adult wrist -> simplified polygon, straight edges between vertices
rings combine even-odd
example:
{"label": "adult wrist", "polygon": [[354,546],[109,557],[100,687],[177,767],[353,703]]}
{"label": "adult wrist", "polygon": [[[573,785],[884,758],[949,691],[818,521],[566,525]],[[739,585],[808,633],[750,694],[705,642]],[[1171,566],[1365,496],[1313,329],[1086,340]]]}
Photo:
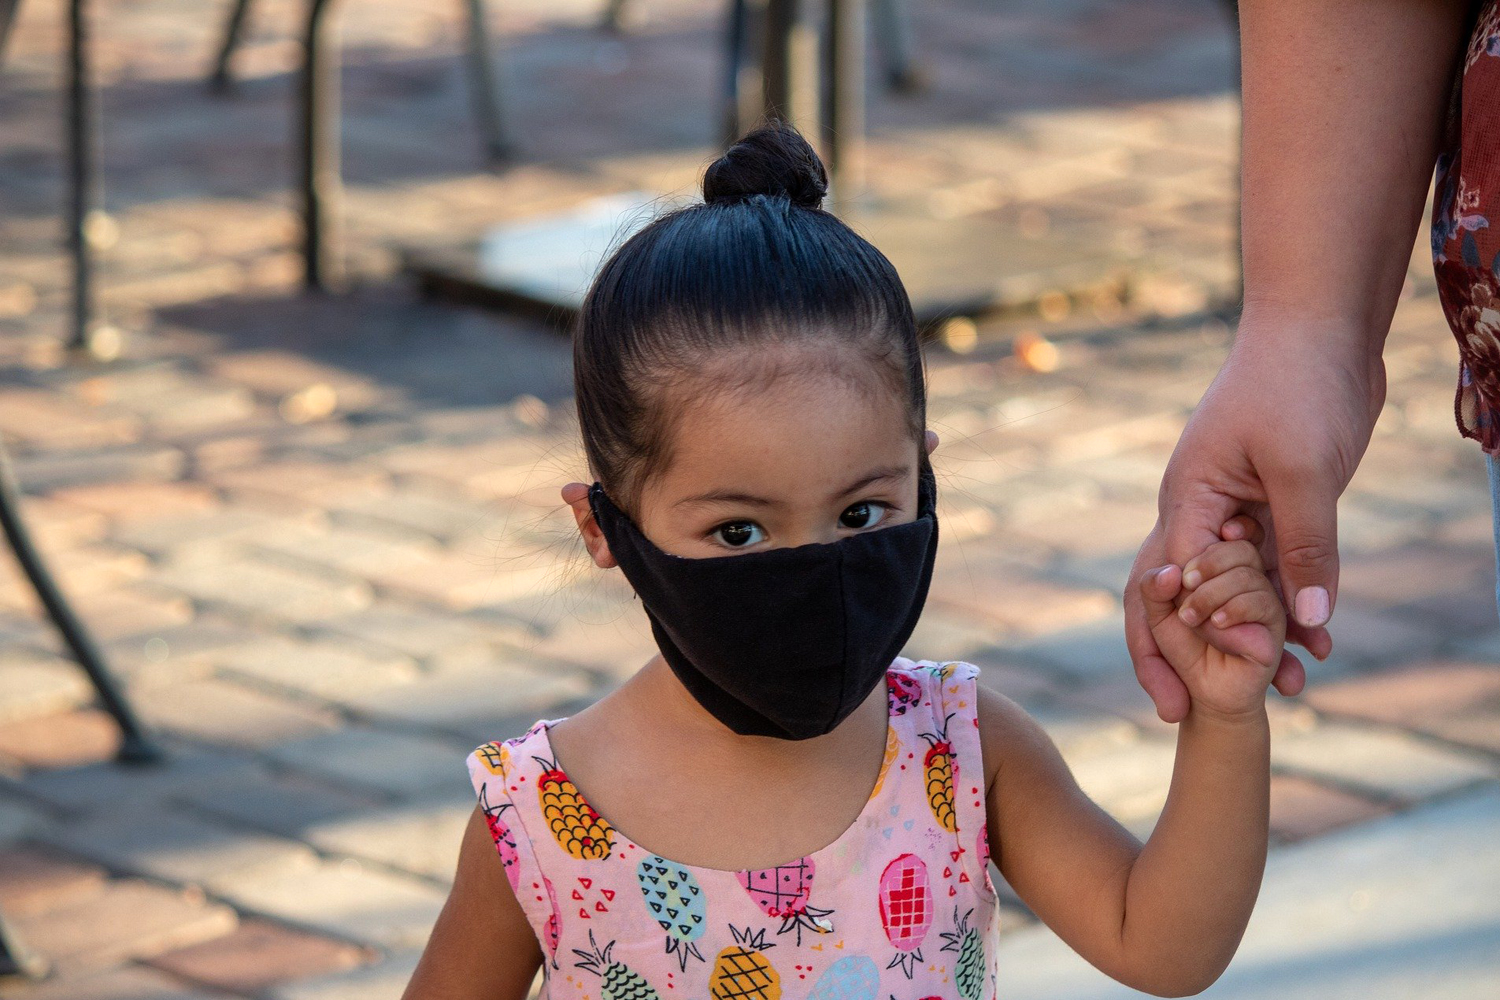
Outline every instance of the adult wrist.
{"label": "adult wrist", "polygon": [[1390,316],[1382,323],[1364,314],[1362,309],[1330,309],[1326,303],[1315,307],[1299,303],[1290,303],[1271,296],[1246,295],[1238,326],[1236,343],[1265,343],[1281,349],[1290,346],[1309,346],[1314,343],[1340,360],[1377,363],[1382,355],[1390,324]]}

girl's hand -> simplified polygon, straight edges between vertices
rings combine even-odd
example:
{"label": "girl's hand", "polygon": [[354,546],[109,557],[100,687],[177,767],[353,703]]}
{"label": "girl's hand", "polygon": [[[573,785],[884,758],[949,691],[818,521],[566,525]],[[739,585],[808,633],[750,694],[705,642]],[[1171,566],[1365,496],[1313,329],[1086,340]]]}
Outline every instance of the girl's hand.
{"label": "girl's hand", "polygon": [[1226,537],[1240,534],[1239,539],[1215,542],[1183,567],[1166,565],[1143,575],[1139,589],[1154,641],[1185,685],[1194,708],[1232,717],[1261,710],[1267,689],[1282,659],[1288,621],[1280,597],[1266,573],[1252,530],[1234,521],[1223,532]]}

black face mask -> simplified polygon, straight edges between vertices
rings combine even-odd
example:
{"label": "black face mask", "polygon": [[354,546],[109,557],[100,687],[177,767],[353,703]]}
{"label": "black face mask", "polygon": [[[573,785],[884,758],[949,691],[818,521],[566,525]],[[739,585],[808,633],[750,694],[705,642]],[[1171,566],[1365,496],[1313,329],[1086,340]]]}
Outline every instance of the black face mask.
{"label": "black face mask", "polygon": [[931,468],[924,460],[919,478],[918,516],[911,522],[866,531],[835,541],[723,557],[687,558],[660,551],[594,482],[589,491],[591,510],[616,560],[642,602],[663,657],[685,687],[704,708],[735,733],[799,740],[830,732],[870,694],[913,631],[926,598],[937,549],[936,488]]}

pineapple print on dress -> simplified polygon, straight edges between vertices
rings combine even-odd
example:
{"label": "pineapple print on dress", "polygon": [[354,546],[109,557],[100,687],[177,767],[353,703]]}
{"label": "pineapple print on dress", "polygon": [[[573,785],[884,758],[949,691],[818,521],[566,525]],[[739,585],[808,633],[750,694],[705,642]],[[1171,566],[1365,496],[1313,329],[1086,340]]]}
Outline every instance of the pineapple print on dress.
{"label": "pineapple print on dress", "polygon": [[538,778],[537,790],[544,818],[558,844],[571,856],[580,860],[600,860],[610,856],[615,831],[582,797],[577,788],[555,762],[539,757],[532,757],[544,769]]}
{"label": "pineapple print on dress", "polygon": [[544,874],[543,878],[551,912],[545,924],[546,941],[553,968],[559,967],[555,955],[560,942],[561,927],[560,909],[553,884]]}
{"label": "pineapple print on dress", "polygon": [[900,967],[909,979],[914,975],[915,963],[923,960],[920,947],[932,922],[934,905],[925,862],[913,853],[903,853],[891,861],[883,871],[878,884],[878,905],[882,926],[890,942],[898,951],[885,968]]}
{"label": "pineapple print on dress", "polygon": [[513,892],[519,896],[520,891],[519,858],[518,846],[513,833],[501,815],[506,808],[515,808],[509,801],[494,805],[489,802],[488,785],[480,790],[479,801],[488,828]]}
{"label": "pineapple print on dress", "polygon": [[706,899],[701,886],[690,870],[653,854],[642,859],[637,866],[637,876],[646,906],[667,935],[665,949],[668,954],[676,954],[682,971],[686,969],[689,956],[705,961],[695,942],[703,935],[706,925]]}
{"label": "pineapple print on dress", "polygon": [[709,983],[709,994],[716,1000],[780,1000],[782,992],[779,974],[763,954],[763,950],[775,945],[764,940],[765,928],[754,930],[747,926],[743,931],[731,925],[730,930],[736,944],[721,951],[716,958]]}
{"label": "pineapple print on dress", "polygon": [[888,713],[893,716],[903,715],[910,707],[920,701],[922,690],[920,682],[909,674],[899,670],[892,670],[887,672]]}
{"label": "pineapple print on dress", "polygon": [[831,921],[832,910],[813,907],[809,903],[815,869],[814,861],[809,855],[791,863],[767,869],[741,871],[737,873],[738,880],[758,906],[769,916],[782,918],[782,924],[777,933],[782,934],[795,929],[798,946],[802,944],[803,929],[825,934],[834,930]]}
{"label": "pineapple print on dress", "polygon": [[946,942],[940,950],[959,953],[954,976],[961,1000],[979,1000],[985,972],[985,958],[982,941],[978,932],[968,926],[968,918],[973,912],[972,908],[960,917],[956,906],[954,912],[955,932],[939,932]]}
{"label": "pineapple print on dress", "polygon": [[481,745],[472,753],[490,773],[504,779],[508,776],[509,756],[509,747],[505,742],[492,741]]}
{"label": "pineapple print on dress", "polygon": [[659,994],[644,977],[621,962],[612,961],[611,953],[616,941],[612,940],[601,950],[598,946],[592,929],[589,930],[589,942],[592,950],[572,949],[583,960],[574,964],[601,977],[603,1000],[660,1000]]}
{"label": "pineapple print on dress", "polygon": [[951,744],[947,737],[947,725],[952,715],[944,717],[942,728],[936,733],[920,733],[929,745],[923,758],[928,804],[940,827],[951,833],[957,833],[957,819],[954,798],[954,784],[957,771]]}
{"label": "pineapple print on dress", "polygon": [[814,984],[807,1000],[876,1000],[879,988],[880,975],[875,962],[867,956],[851,955],[840,959],[827,968]]}

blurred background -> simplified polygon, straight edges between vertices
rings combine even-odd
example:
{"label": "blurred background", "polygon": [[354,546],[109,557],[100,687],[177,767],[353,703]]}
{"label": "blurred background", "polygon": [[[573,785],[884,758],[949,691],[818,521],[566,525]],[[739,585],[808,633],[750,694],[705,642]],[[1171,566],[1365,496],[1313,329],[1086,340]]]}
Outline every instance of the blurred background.
{"label": "blurred background", "polygon": [[[2,0],[0,26],[0,428],[12,543],[58,591],[49,608],[10,553],[0,553],[0,907],[7,958],[40,978],[0,978],[0,996],[22,1000],[396,999],[443,901],[472,799],[463,759],[475,745],[575,711],[633,672],[653,651],[644,621],[619,578],[588,565],[556,491],[588,476],[573,428],[566,319],[594,264],[625,228],[687,199],[728,133],[779,98],[836,163],[834,206],[897,261],[926,326],[943,538],[931,597],[908,656],[971,661],[1047,726],[1088,791],[1139,835],[1150,832],[1170,779],[1173,738],[1137,688],[1123,642],[1120,594],[1173,443],[1234,335],[1238,116],[1233,19],[1218,0],[888,0],[805,5],[660,0],[457,3],[300,0]],[[1298,700],[1273,699],[1273,849],[1261,902],[1239,957],[1210,997],[1500,996],[1500,654],[1488,494],[1480,452],[1452,426],[1456,355],[1420,252],[1388,342],[1389,403],[1341,511],[1342,580],[1331,655]],[[1000,989],[1008,997],[1133,997],[1084,965],[1007,894]]]}

